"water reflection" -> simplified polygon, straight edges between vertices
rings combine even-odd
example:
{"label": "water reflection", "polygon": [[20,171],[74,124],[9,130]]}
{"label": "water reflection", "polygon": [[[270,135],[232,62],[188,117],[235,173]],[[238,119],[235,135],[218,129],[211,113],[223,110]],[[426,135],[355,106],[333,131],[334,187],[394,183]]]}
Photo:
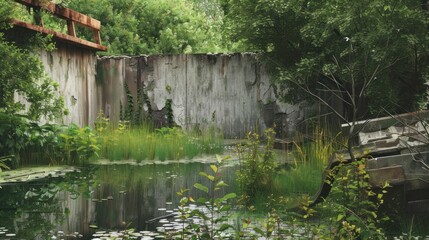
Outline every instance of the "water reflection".
{"label": "water reflection", "polygon": [[[78,173],[71,173],[62,178],[52,178],[36,182],[3,186],[0,190],[0,226],[15,234],[18,239],[48,239],[54,236],[70,238],[81,237],[88,240],[93,233],[101,229],[116,230],[134,228],[138,230],[152,230],[156,227],[145,222],[151,219],[168,214],[177,206],[178,200],[176,193],[181,188],[189,188],[195,199],[199,197],[200,192],[193,189],[194,183],[199,182],[207,184],[206,179],[199,175],[199,171],[209,171],[209,165],[200,163],[174,163],[165,165],[154,164],[141,166],[127,165],[117,165],[89,166],[84,168]],[[227,192],[234,191],[234,185],[231,180],[235,172],[233,167],[223,168],[224,179],[231,184]],[[4,236],[0,235],[0,239]]]}

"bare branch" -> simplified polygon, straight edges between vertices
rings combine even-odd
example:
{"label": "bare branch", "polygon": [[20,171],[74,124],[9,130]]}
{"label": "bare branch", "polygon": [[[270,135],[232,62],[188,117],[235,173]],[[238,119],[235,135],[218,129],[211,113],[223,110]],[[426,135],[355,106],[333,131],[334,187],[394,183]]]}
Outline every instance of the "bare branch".
{"label": "bare branch", "polygon": [[347,124],[349,124],[347,120],[343,117],[341,113],[340,113],[335,109],[332,106],[319,96],[315,94],[307,88],[305,88],[299,84],[294,81],[291,82],[297,85],[297,86],[322,103],[332,111],[335,115],[341,119]]}
{"label": "bare branch", "polygon": [[345,103],[349,105],[351,105],[351,103],[347,101],[347,100],[343,98],[343,96],[338,95],[337,92],[346,93],[347,95],[347,91],[335,90],[331,89],[327,86],[324,84],[320,82],[317,83],[321,85],[327,89],[324,91],[328,91],[335,95],[335,96]]}
{"label": "bare branch", "polygon": [[378,70],[380,66],[381,65],[377,65],[376,69],[373,72],[370,78],[367,83],[366,78],[365,80],[362,88],[360,92],[359,97],[362,97],[365,91],[375,78]]}

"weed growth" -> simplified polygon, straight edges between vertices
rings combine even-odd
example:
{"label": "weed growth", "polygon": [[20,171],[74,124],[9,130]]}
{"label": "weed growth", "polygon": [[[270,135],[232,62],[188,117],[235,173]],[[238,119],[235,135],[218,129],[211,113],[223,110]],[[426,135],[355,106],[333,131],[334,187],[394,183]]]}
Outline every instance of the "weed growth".
{"label": "weed growth", "polygon": [[241,195],[241,200],[243,204],[248,205],[258,196],[265,196],[273,192],[274,173],[275,173],[277,165],[273,149],[274,145],[274,138],[275,134],[273,129],[267,129],[265,132],[266,143],[262,149],[260,145],[261,144],[259,135],[256,133],[248,133],[245,145],[237,145],[236,152],[238,153],[240,164],[240,168],[237,173],[237,181],[239,184]]}
{"label": "weed growth", "polygon": [[150,159],[155,159],[164,160],[169,159],[173,160],[185,157],[192,158],[202,153],[209,154],[220,153],[223,149],[223,142],[220,134],[211,132],[207,133],[188,133],[177,127],[154,129],[148,125],[132,126],[127,122],[120,122],[116,128],[110,125],[107,119],[101,114],[96,121],[95,126],[101,147],[100,153],[100,157],[113,160],[133,159],[139,161]]}
{"label": "weed growth", "polygon": [[[368,183],[368,176],[364,167],[364,160],[352,164],[339,166],[340,170],[335,182],[332,183],[332,193],[324,203],[311,208],[312,199],[307,195],[302,195],[298,198],[293,199],[288,196],[265,195],[266,209],[265,213],[255,213],[255,208],[251,206],[246,207],[246,211],[233,214],[226,217],[221,212],[226,209],[230,210],[231,204],[221,200],[227,196],[234,196],[234,194],[219,196],[214,195],[215,188],[225,184],[217,174],[218,170],[217,166],[211,166],[213,173],[199,173],[211,181],[209,185],[195,184],[195,187],[210,196],[196,201],[201,207],[197,210],[191,211],[187,206],[189,202],[195,202],[191,197],[185,197],[186,190],[178,193],[182,198],[180,202],[181,209],[180,214],[181,220],[187,223],[180,233],[181,239],[191,239],[195,237],[199,239],[229,239],[233,236],[237,239],[286,239],[290,238],[303,239],[386,239],[380,224],[388,219],[381,216],[377,209],[381,206],[388,184],[376,192]],[[190,221],[195,215],[204,220],[197,223]],[[292,200],[295,204],[298,199],[298,208],[291,209],[289,206]],[[237,219],[233,225],[234,218]]]}
{"label": "weed growth", "polygon": [[[234,227],[228,223],[228,216],[226,213],[231,210],[231,205],[228,204],[228,200],[236,198],[236,193],[228,193],[219,196],[218,191],[228,186],[229,185],[222,180],[221,167],[222,163],[230,157],[223,158],[217,155],[217,164],[210,164],[211,172],[200,172],[199,174],[204,177],[210,182],[207,186],[200,183],[195,183],[194,187],[205,194],[207,197],[200,197],[196,201],[190,196],[185,196],[184,193],[188,190],[182,190],[177,193],[181,198],[180,203],[181,208],[180,213],[181,221],[188,222],[187,227],[183,227],[181,234],[183,240],[186,236],[192,239],[217,239],[222,238],[225,231]],[[186,205],[188,202],[197,202],[201,207],[191,211]],[[202,220],[199,224],[191,221],[192,216]]]}
{"label": "weed growth", "polygon": [[63,154],[65,161],[69,163],[81,163],[88,160],[94,156],[98,156],[97,152],[100,150],[100,147],[95,134],[90,127],[79,128],[76,124],[72,124],[64,130],[64,132],[59,135],[59,143],[58,147]]}
{"label": "weed growth", "polygon": [[329,235],[337,239],[385,239],[384,230],[380,227],[383,222],[390,220],[389,218],[380,214],[378,210],[380,206],[384,203],[384,196],[387,192],[388,185],[387,183],[380,189],[376,190],[369,184],[368,180],[369,176],[365,169],[365,158],[346,165],[338,165],[339,171],[332,186],[331,194],[329,196],[319,209],[326,220],[331,223],[329,227]]}
{"label": "weed growth", "polygon": [[0,115],[0,156],[11,155],[13,156],[10,166],[15,168],[24,165],[51,164],[79,164],[98,154],[99,146],[95,134],[90,128],[80,128],[75,125],[65,126],[54,124],[48,124],[40,125],[36,122],[27,119],[26,117],[17,115]]}
{"label": "weed growth", "polygon": [[303,134],[297,134],[293,143],[294,145],[294,151],[291,153],[293,157],[293,163],[289,169],[282,169],[278,172],[274,181],[275,188],[281,193],[291,196],[298,196],[304,194],[315,194],[321,183],[324,169],[327,167],[328,161],[332,157],[336,150],[341,148],[341,146],[345,145],[343,138],[339,135],[333,135],[329,130],[316,127],[308,139],[306,141]]}

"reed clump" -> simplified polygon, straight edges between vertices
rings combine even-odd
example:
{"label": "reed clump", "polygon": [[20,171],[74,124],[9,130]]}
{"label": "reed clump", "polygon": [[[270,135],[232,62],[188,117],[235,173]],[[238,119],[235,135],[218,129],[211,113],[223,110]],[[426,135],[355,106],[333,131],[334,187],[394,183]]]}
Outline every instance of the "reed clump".
{"label": "reed clump", "polygon": [[311,134],[306,135],[299,133],[295,136],[294,143],[294,149],[291,153],[293,161],[288,167],[282,169],[277,175],[274,182],[275,187],[279,192],[288,194],[289,195],[314,194],[320,186],[322,182],[322,177],[324,170],[333,154],[345,144],[345,140],[338,134],[335,135],[326,128],[316,127]]}
{"label": "reed clump", "polygon": [[101,146],[99,156],[106,159],[113,160],[117,160],[132,159],[137,161],[148,160],[171,160],[185,158],[192,158],[201,154],[212,154],[221,153],[223,149],[223,139],[221,134],[214,130],[203,132],[187,132],[178,127],[165,127],[156,129],[148,124],[143,124],[136,126],[132,126],[126,122],[122,121],[115,128],[105,119],[99,117],[96,123],[96,128]]}

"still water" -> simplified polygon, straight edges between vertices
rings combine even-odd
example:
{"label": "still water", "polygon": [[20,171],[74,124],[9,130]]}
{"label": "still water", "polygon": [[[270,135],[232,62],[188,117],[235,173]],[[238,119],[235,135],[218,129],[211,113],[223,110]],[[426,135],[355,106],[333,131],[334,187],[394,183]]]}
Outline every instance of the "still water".
{"label": "still water", "polygon": [[[179,199],[176,193],[182,188],[190,190],[190,194],[196,199],[202,194],[192,186],[197,182],[206,184],[206,180],[197,173],[202,171],[209,172],[210,167],[208,163],[173,163],[166,164],[128,165],[91,165],[81,168],[79,172],[70,173],[60,178],[50,178],[38,181],[3,186],[0,190],[0,239],[50,239],[63,236],[71,238],[90,239],[93,234],[101,230],[121,230],[133,228],[137,231],[154,230],[155,226],[145,222],[151,219],[169,214],[177,207]],[[225,165],[222,169],[223,180],[230,184],[221,194],[235,191],[234,177],[237,167]]]}

